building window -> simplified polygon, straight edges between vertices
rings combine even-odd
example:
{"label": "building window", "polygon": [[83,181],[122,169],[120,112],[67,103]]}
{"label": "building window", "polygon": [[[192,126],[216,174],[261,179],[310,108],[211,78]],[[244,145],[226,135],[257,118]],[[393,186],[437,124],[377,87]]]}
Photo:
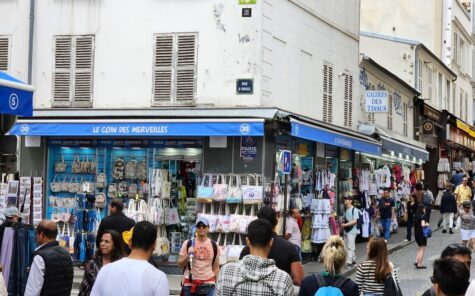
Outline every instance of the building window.
{"label": "building window", "polygon": [[438,82],[437,86],[438,92],[438,104],[439,108],[443,109],[443,81],[442,74],[440,73],[438,73]]}
{"label": "building window", "polygon": [[422,89],[423,75],[423,63],[421,59],[418,59],[418,71],[417,75],[418,79],[417,80],[417,87],[418,91],[422,93]]}
{"label": "building window", "polygon": [[389,94],[388,100],[388,104],[387,121],[387,129],[391,131],[393,128],[393,98],[392,94]]}
{"label": "building window", "polygon": [[453,49],[453,53],[452,60],[456,63],[458,64],[458,36],[454,31],[453,36],[452,45]]}
{"label": "building window", "polygon": [[403,130],[404,136],[408,137],[408,103],[404,102],[403,105],[403,122],[404,120],[403,126]]}
{"label": "building window", "polygon": [[345,75],[344,102],[344,125],[347,127],[352,127],[352,122],[353,100],[353,77],[347,73]]}
{"label": "building window", "polygon": [[468,93],[465,93],[465,103],[464,114],[465,122],[468,122]]}
{"label": "building window", "polygon": [[153,83],[154,81],[153,92],[153,105],[191,105],[195,103],[196,89],[197,53],[197,33],[159,34],[155,35],[154,62]]}
{"label": "building window", "polygon": [[459,118],[463,119],[462,115],[463,113],[463,108],[464,92],[461,88],[460,91],[460,102],[459,100],[460,105],[458,106],[460,106],[460,110],[458,116]]}
{"label": "building window", "polygon": [[323,69],[323,121],[331,123],[332,122],[333,100],[333,66],[329,64],[324,64]]}
{"label": "building window", "polygon": [[54,36],[54,62],[53,85],[53,107],[92,107],[93,79],[94,43],[94,36],[88,35],[79,35],[75,36]]}
{"label": "building window", "polygon": [[9,61],[9,37],[5,36],[0,36],[0,70],[4,71],[8,71]]}

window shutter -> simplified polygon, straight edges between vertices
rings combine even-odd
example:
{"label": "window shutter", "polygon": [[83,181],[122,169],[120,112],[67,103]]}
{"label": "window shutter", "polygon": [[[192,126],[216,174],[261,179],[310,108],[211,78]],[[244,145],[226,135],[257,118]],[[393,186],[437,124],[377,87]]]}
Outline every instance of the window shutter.
{"label": "window shutter", "polygon": [[388,98],[388,105],[387,122],[387,128],[390,132],[393,128],[393,96],[390,94]]}
{"label": "window shutter", "polygon": [[344,95],[345,99],[344,106],[344,125],[348,127],[352,127],[352,118],[353,98],[353,94],[352,90],[353,86],[352,76],[348,74],[345,74],[345,84]]}
{"label": "window shutter", "polygon": [[9,53],[9,38],[5,36],[0,36],[0,70],[4,71],[8,71]]}
{"label": "window shutter", "polygon": [[404,118],[403,130],[404,136],[408,136],[408,105],[407,103],[403,103],[403,120]]}
{"label": "window shutter", "polygon": [[172,97],[172,77],[173,55],[173,35],[157,35],[155,41],[155,52],[154,75],[154,82],[153,97],[155,105],[170,104]]}
{"label": "window shutter", "polygon": [[82,107],[86,107],[92,105],[93,68],[93,55],[94,41],[93,36],[77,36],[75,40],[75,62],[74,85],[74,101],[73,106]]}
{"label": "window shutter", "polygon": [[324,65],[323,70],[323,121],[328,122],[332,122],[332,112],[333,106],[332,107],[333,100],[333,96],[332,98],[333,92],[333,68],[329,65]]}
{"label": "window shutter", "polygon": [[176,79],[176,102],[179,104],[189,104],[193,102],[194,97],[196,80],[195,76],[196,68],[196,34],[184,34],[177,36],[177,56]]}
{"label": "window shutter", "polygon": [[417,84],[418,82],[418,86],[417,88],[419,92],[422,92],[422,80],[423,82],[422,76],[423,72],[422,74],[423,69],[422,64],[423,64],[421,59],[419,59],[418,62],[418,79]]}
{"label": "window shutter", "polygon": [[72,71],[71,67],[72,61],[72,36],[55,36],[54,61],[53,86],[53,106],[58,107],[63,107],[70,106],[71,88],[71,81]]}

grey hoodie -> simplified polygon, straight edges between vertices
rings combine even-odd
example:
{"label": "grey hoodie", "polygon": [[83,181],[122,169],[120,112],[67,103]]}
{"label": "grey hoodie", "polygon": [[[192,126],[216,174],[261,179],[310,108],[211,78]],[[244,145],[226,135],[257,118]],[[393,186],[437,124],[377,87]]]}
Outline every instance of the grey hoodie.
{"label": "grey hoodie", "polygon": [[287,295],[293,295],[293,285],[291,277],[285,272],[277,268],[273,259],[265,259],[257,256],[247,255],[241,261],[224,265],[221,269],[216,286],[215,296],[219,296],[223,295],[229,296],[233,295],[238,296],[251,295],[255,296],[266,295]]}

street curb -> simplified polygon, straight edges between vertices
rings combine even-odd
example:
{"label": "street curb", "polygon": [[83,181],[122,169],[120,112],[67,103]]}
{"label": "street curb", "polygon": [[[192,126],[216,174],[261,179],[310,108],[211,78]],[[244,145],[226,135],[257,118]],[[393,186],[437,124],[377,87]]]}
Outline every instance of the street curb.
{"label": "street curb", "polygon": [[[389,255],[405,247],[414,243],[415,243],[415,238],[414,240],[408,241],[409,242],[403,241],[395,244],[394,243],[392,247],[388,248],[388,255]],[[342,274],[342,276],[347,277],[349,277],[356,272],[356,271],[358,264],[355,265],[355,266],[349,269],[345,270]],[[434,228],[432,232],[436,232],[442,228],[440,227]]]}

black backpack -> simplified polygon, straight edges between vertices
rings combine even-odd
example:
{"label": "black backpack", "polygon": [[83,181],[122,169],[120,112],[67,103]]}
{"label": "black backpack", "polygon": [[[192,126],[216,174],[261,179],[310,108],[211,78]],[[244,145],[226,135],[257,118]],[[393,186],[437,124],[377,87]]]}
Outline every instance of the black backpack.
{"label": "black backpack", "polygon": [[389,273],[384,282],[384,292],[383,296],[403,296],[402,292],[399,285],[396,281],[392,275],[392,273],[393,272]]}

